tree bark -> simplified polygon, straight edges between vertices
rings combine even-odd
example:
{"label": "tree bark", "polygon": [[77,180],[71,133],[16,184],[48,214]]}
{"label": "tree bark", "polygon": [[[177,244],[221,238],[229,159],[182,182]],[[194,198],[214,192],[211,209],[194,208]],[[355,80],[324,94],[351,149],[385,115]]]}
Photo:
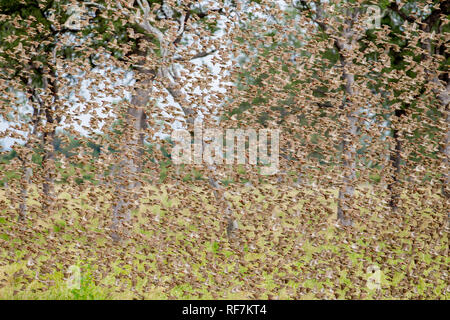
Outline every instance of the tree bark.
{"label": "tree bark", "polygon": [[[126,231],[123,227],[125,222],[129,221],[131,217],[131,210],[134,202],[138,200],[136,190],[140,185],[139,181],[137,176],[142,169],[143,148],[145,135],[143,131],[147,127],[145,109],[149,101],[152,90],[150,86],[153,79],[148,78],[137,82],[143,87],[137,89],[135,94],[133,94],[127,112],[127,129],[131,129],[131,136],[122,146],[122,159],[116,168],[115,189],[116,204],[113,206],[112,237],[115,242],[122,240],[122,236]],[[145,72],[138,71],[138,77],[148,77]]]}
{"label": "tree bark", "polygon": [[26,219],[27,215],[27,208],[28,192],[28,188],[30,184],[31,170],[32,169],[27,167],[25,162],[23,160],[22,163],[22,175],[20,184],[21,186],[20,198],[19,211],[18,221],[23,221]]}
{"label": "tree bark", "polygon": [[42,211],[46,213],[51,210],[51,206],[54,200],[53,198],[54,180],[53,176],[54,172],[55,151],[54,144],[56,133],[56,125],[61,121],[61,117],[57,115],[59,100],[58,86],[56,70],[56,61],[55,66],[51,67],[50,66],[49,79],[44,76],[44,87],[48,88],[48,81],[50,78],[50,88],[53,98],[54,111],[52,110],[52,106],[47,103],[44,107],[44,113],[46,120],[46,126],[41,129],[43,129],[42,138],[43,147],[45,151],[42,163],[44,181],[42,186],[43,192],[42,207]]}
{"label": "tree bark", "polygon": [[[450,180],[448,173],[449,164],[450,148],[449,144],[450,136],[449,127],[450,119],[448,107],[450,102],[450,85],[448,73],[444,73],[443,76],[444,88],[440,85],[440,80],[435,70],[427,70],[429,81],[435,85],[433,89],[443,108],[446,127],[444,130],[446,131],[443,146],[441,147],[443,159],[443,169],[441,181],[441,192],[443,197],[448,199],[450,196],[450,191],[447,190]],[[438,8],[434,8],[430,15],[422,22],[422,30],[430,34],[433,28],[437,24],[437,28],[442,35],[443,31],[443,21],[441,18],[442,15],[447,16],[450,14],[450,0],[444,0]],[[439,53],[448,59],[447,46],[445,42],[439,47],[436,46],[433,50],[430,38],[426,37],[424,45],[425,49],[425,58],[431,60],[434,54]]]}
{"label": "tree bark", "polygon": [[439,96],[440,101],[444,107],[445,119],[446,131],[443,145],[442,150],[444,160],[443,161],[443,165],[441,183],[441,192],[443,197],[447,199],[450,197],[450,177],[448,173],[449,168],[450,146],[450,129],[449,131],[450,123],[450,114],[449,105],[450,99],[449,95],[450,89],[450,84],[447,84],[446,89]]}
{"label": "tree bark", "polygon": [[[390,198],[389,205],[394,214],[397,210],[398,206],[398,202],[400,195],[400,187],[399,185],[401,169],[401,157],[402,145],[399,131],[396,127],[397,124],[393,124],[391,127],[392,132],[392,136],[394,143],[394,147],[390,149],[389,161],[391,165],[392,169],[391,182],[389,183],[387,188],[390,194]],[[397,109],[395,112],[395,118],[396,122],[400,121],[401,117],[406,114],[405,110],[401,109]]]}
{"label": "tree bark", "polygon": [[[229,229],[233,232],[236,230],[234,228],[230,229],[230,226],[236,226],[237,222],[232,216],[230,206],[228,202],[225,198],[223,188],[214,176],[215,169],[210,164],[208,167],[208,180],[209,184],[212,188],[220,211],[226,222],[227,226],[227,234],[230,235]],[[181,107],[186,117],[187,124],[191,127],[189,131],[192,137],[194,136],[194,130],[192,127],[195,119],[193,117],[195,114],[193,110],[188,107],[188,102],[186,101],[184,93],[179,89],[178,89],[176,84],[171,78],[167,69],[162,69],[160,75],[167,77],[166,78],[171,82],[167,88],[167,89],[174,99]],[[204,147],[204,143],[202,140],[202,150]]]}
{"label": "tree bark", "polygon": [[351,67],[352,63],[344,55],[344,49],[349,52],[353,49],[355,40],[350,37],[348,32],[344,32],[346,37],[346,43],[342,43],[337,39],[336,46],[339,52],[343,70],[342,78],[345,80],[345,86],[346,100],[343,105],[342,109],[346,111],[348,123],[348,127],[344,129],[342,136],[342,140],[341,144],[342,148],[343,167],[344,169],[342,181],[343,183],[339,191],[338,197],[337,216],[339,222],[345,226],[350,226],[353,224],[350,211],[353,210],[354,185],[356,180],[356,152],[355,139],[357,135],[357,119],[351,100],[354,95],[354,75],[348,71]]}
{"label": "tree bark", "polygon": [[[344,226],[352,226],[353,222],[350,216],[353,209],[353,202],[356,179],[356,148],[355,141],[358,129],[357,123],[358,119],[355,113],[353,98],[355,94],[354,89],[354,74],[352,74],[352,53],[356,48],[356,44],[357,38],[356,31],[352,29],[355,22],[358,18],[360,13],[359,9],[355,8],[354,12],[346,11],[347,18],[339,39],[335,38],[334,45],[339,55],[343,71],[342,78],[345,82],[345,98],[340,110],[345,110],[348,123],[341,136],[342,160],[342,164],[344,169],[341,186],[338,195],[337,218],[338,222]],[[313,21],[327,34],[335,34],[335,29],[330,27],[325,16],[325,12],[323,7],[321,1],[314,1],[315,6],[314,10],[316,17]],[[304,0],[299,2],[310,11],[311,9],[310,4]]]}

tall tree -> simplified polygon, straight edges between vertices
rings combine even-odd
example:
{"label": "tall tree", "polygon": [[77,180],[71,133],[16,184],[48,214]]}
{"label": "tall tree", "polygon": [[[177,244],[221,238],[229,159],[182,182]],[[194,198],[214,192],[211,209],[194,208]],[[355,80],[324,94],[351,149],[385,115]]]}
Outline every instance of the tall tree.
{"label": "tall tree", "polygon": [[[153,109],[157,98],[162,97],[166,101],[168,93],[183,111],[186,126],[193,132],[194,120],[200,110],[194,110],[196,104],[198,108],[207,103],[205,97],[199,99],[196,93],[187,91],[188,86],[210,87],[210,75],[204,70],[196,70],[192,64],[193,60],[211,55],[223,50],[221,37],[213,37],[220,15],[225,14],[226,4],[222,2],[214,3],[196,4],[189,1],[155,1],[139,0],[132,3],[124,1],[107,1],[107,7],[116,8],[120,19],[125,23],[134,27],[128,30],[136,34],[136,38],[128,43],[133,48],[124,50],[124,58],[130,61],[137,80],[135,92],[132,96],[129,107],[126,112],[127,117],[124,121],[128,124],[130,135],[122,140],[121,155],[126,157],[119,161],[117,187],[117,201],[113,208],[114,224],[114,229],[118,229],[119,220],[129,220],[131,204],[127,199],[135,199],[139,197],[136,189],[139,184],[137,180],[137,173],[141,170],[139,162],[142,157],[143,144],[145,136],[150,136],[156,132],[156,128],[148,124],[149,115],[160,118]],[[194,72],[200,75],[193,77],[194,81],[188,81],[187,72]],[[201,39],[202,42],[191,45],[192,39]],[[168,111],[172,110],[177,106],[169,106]],[[139,43],[133,42],[141,38]],[[116,233],[115,238],[120,238]]]}
{"label": "tall tree", "polygon": [[[66,51],[74,47],[71,43],[67,45],[62,41],[63,34],[72,30],[61,22],[64,9],[59,7],[58,15],[50,16],[50,10],[53,9],[54,1],[49,1],[42,3],[35,1],[2,1],[0,5],[0,12],[2,19],[0,26],[1,45],[0,62],[2,68],[1,77],[1,91],[12,93],[2,100],[3,106],[1,116],[5,119],[16,117],[23,112],[23,108],[12,109],[16,102],[13,95],[17,92],[24,92],[27,98],[26,102],[31,105],[32,110],[28,117],[21,123],[17,123],[19,138],[27,142],[20,148],[18,156],[22,164],[22,188],[19,218],[23,219],[26,214],[26,207],[29,167],[29,156],[33,149],[39,147],[43,152],[41,164],[42,170],[42,209],[46,212],[53,201],[52,196],[52,186],[55,156],[54,143],[56,129],[61,120],[65,110],[61,96],[60,83],[65,84],[61,77],[61,59],[65,59]],[[33,175],[35,181],[40,175]],[[8,136],[11,131],[5,132]],[[60,23],[58,27],[54,25]]]}
{"label": "tall tree", "polygon": [[[408,159],[402,158],[402,145],[406,138],[401,136],[403,131],[402,126],[409,122],[412,115],[417,112],[417,102],[421,100],[430,106],[428,110],[432,109],[435,104],[434,99],[428,99],[435,94],[441,105],[440,111],[446,119],[448,100],[448,75],[444,72],[448,53],[445,49],[445,31],[449,24],[445,20],[449,13],[449,1],[407,1],[399,5],[394,2],[387,5],[388,13],[381,23],[390,26],[389,41],[398,47],[392,47],[389,51],[392,67],[400,72],[405,84],[411,84],[392,94],[398,97],[395,102],[399,107],[393,111],[393,120],[391,128],[393,141],[390,154],[390,159],[393,169],[392,181],[388,186],[391,198],[389,203],[394,213],[397,209],[400,195],[402,189],[400,184],[401,176],[401,162]],[[448,131],[444,124],[443,159],[443,166],[448,162]],[[442,175],[442,192],[445,196],[445,188],[447,176],[445,166]],[[414,98],[406,102],[403,97],[405,93]]]}

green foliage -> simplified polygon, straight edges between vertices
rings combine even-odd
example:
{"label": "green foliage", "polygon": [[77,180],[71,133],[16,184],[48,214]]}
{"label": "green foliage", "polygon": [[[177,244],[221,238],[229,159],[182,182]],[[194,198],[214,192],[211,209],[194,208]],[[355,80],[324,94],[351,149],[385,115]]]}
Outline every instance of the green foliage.
{"label": "green foliage", "polygon": [[72,299],[77,300],[93,300],[106,299],[107,297],[101,289],[97,287],[94,280],[92,270],[92,265],[88,264],[83,266],[81,274],[80,284],[80,288],[71,289]]}
{"label": "green foliage", "polygon": [[[34,217],[23,227],[30,228],[26,238],[19,236],[14,229],[15,220],[10,214],[0,213],[0,239],[2,243],[1,258],[14,254],[14,261],[0,268],[0,280],[4,284],[0,290],[0,297],[5,299],[81,299],[150,298],[209,299],[219,296],[223,298],[253,298],[253,286],[260,288],[259,297],[265,299],[270,295],[283,299],[348,298],[376,299],[405,298],[447,298],[445,278],[441,277],[449,258],[440,254],[448,247],[448,237],[439,237],[434,241],[425,241],[434,235],[420,234],[424,247],[417,248],[409,230],[415,226],[428,230],[435,230],[445,213],[428,210],[402,218],[402,227],[394,224],[383,226],[386,220],[378,221],[383,208],[380,200],[369,197],[367,191],[361,194],[375,203],[372,212],[362,211],[362,222],[354,229],[355,237],[334,227],[334,223],[317,223],[331,219],[325,208],[334,206],[324,198],[316,196],[314,190],[296,190],[270,186],[246,189],[233,183],[225,196],[235,210],[245,210],[247,214],[240,216],[238,238],[228,240],[220,232],[220,213],[211,205],[215,196],[205,187],[192,187],[189,195],[182,196],[171,184],[148,188],[147,197],[140,199],[141,208],[134,213],[135,225],[125,246],[113,245],[108,236],[108,229],[103,227],[107,212],[96,211],[92,196],[71,197],[69,186],[60,190],[61,198],[65,199],[66,207],[59,215]],[[372,266],[380,269],[381,290],[372,290],[366,285],[371,274],[366,270]],[[71,264],[80,268],[80,288],[68,288],[68,268]],[[273,231],[263,226],[272,220],[283,229]],[[39,253],[33,253],[23,241],[39,244]],[[406,203],[417,203],[412,194],[404,194]],[[105,187],[93,192],[108,198]],[[301,226],[302,232],[296,231],[293,238],[291,226]],[[51,241],[57,237],[61,242],[56,249]],[[372,222],[380,227],[375,231],[368,228]],[[264,210],[270,214],[260,215],[258,210]],[[95,211],[95,219],[86,220]],[[253,197],[252,202],[244,202],[249,197]],[[39,281],[34,280],[39,269]],[[153,276],[160,280],[152,284]],[[410,288],[405,294],[400,288]],[[103,260],[107,251],[109,260]],[[26,262],[32,257],[33,265]],[[189,273],[182,272],[188,267]]]}

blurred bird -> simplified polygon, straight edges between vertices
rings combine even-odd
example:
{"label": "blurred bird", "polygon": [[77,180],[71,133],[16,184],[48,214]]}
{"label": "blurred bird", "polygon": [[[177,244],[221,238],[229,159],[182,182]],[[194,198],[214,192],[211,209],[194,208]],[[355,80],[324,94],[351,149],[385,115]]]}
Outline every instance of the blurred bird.
{"label": "blurred bird", "polygon": [[231,238],[234,234],[235,230],[239,229],[238,228],[238,225],[236,220],[230,217],[227,221],[227,234],[228,238]]}

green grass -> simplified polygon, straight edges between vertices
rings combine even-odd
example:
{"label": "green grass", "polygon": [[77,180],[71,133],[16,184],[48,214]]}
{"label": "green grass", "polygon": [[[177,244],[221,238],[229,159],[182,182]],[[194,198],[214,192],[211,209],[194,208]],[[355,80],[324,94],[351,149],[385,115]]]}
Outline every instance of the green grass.
{"label": "green grass", "polygon": [[[169,185],[147,186],[141,190],[138,209],[132,210],[126,237],[121,243],[113,243],[110,238],[112,189],[95,186],[82,189],[61,184],[56,187],[57,198],[50,213],[41,213],[37,191],[33,188],[28,204],[30,212],[26,222],[18,223],[14,195],[0,190],[0,299],[247,299],[275,297],[282,299],[394,299],[449,298],[448,277],[448,235],[446,229],[446,215],[439,196],[421,204],[419,195],[405,193],[402,198],[406,211],[397,217],[387,214],[382,194],[368,187],[357,194],[358,203],[362,204],[353,228],[347,230],[335,226],[336,190],[295,189],[291,187],[264,185],[254,188],[232,185],[224,195],[240,225],[236,238],[228,240],[225,233],[225,218],[211,190],[202,183],[188,185],[190,192],[185,192],[187,185]],[[69,284],[71,266],[80,267],[80,288],[72,289]],[[380,269],[376,274],[380,289],[370,289],[368,282],[374,275],[372,268]]]}

